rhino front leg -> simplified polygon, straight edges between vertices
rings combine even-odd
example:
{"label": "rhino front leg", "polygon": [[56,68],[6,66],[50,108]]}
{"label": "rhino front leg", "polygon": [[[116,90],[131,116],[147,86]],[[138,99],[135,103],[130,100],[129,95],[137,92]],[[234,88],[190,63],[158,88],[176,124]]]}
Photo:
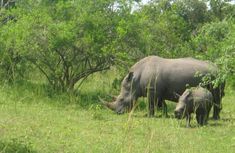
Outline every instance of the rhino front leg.
{"label": "rhino front leg", "polygon": [[154,90],[151,90],[150,88],[148,96],[149,111],[149,117],[153,117],[154,115],[155,102],[154,101],[155,97],[154,99]]}
{"label": "rhino front leg", "polygon": [[192,126],[190,124],[191,116],[192,115],[188,114],[186,116],[186,128],[190,128]]}

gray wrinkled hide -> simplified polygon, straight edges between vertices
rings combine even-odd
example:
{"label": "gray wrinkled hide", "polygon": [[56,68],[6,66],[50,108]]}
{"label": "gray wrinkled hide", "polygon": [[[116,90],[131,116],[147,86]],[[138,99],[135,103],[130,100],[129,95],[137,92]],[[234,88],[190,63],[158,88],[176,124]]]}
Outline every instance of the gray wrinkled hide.
{"label": "gray wrinkled hide", "polygon": [[[115,102],[107,103],[106,106],[118,113],[124,113],[125,108],[129,108],[129,110],[133,107],[133,103],[140,97],[148,97],[149,101],[149,116],[154,116],[154,105],[156,104],[160,106],[163,104],[163,109],[167,112],[164,100],[169,100],[174,102],[178,102],[178,98],[177,94],[181,95],[185,90],[187,85],[193,87],[198,86],[201,81],[201,77],[195,77],[195,73],[198,72],[202,74],[210,73],[215,74],[217,69],[213,64],[203,61],[198,60],[191,58],[167,59],[156,56],[150,56],[142,59],[131,67],[128,73],[122,82],[122,86],[121,91]],[[214,108],[214,118],[219,118],[219,112],[221,108],[220,103],[222,95],[221,88],[213,89],[208,86],[213,94],[214,98],[214,102],[219,106]]]}
{"label": "gray wrinkled hide", "polygon": [[175,117],[179,119],[183,118],[186,116],[187,127],[191,126],[190,125],[191,113],[196,113],[196,118],[199,125],[205,125],[207,122],[209,115],[210,110],[212,106],[213,100],[212,94],[206,89],[201,87],[197,87],[195,88],[187,89],[180,97],[175,110]]}

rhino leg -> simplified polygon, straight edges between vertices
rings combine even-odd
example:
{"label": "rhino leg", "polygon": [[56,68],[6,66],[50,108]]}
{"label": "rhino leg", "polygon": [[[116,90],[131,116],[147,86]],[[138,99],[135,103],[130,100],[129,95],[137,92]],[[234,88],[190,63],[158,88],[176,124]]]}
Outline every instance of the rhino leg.
{"label": "rhino leg", "polygon": [[222,108],[221,103],[221,99],[215,99],[215,101],[213,107],[213,119],[216,120],[220,119],[220,115],[219,115]]}
{"label": "rhino leg", "polygon": [[162,101],[163,105],[163,112],[162,112],[164,117],[168,117],[167,110],[167,105],[165,101],[165,100]]}
{"label": "rhino leg", "polygon": [[167,110],[167,105],[165,101],[166,100],[164,100],[161,98],[157,98],[157,100],[156,104],[157,108],[161,108],[159,106],[163,107],[162,108],[162,116],[167,117],[168,117]]}
{"label": "rhino leg", "polygon": [[196,115],[196,119],[198,124],[201,126],[203,126],[203,124],[204,116],[202,115]]}
{"label": "rhino leg", "polygon": [[220,110],[217,106],[214,106],[213,117],[214,120],[219,120],[220,118],[219,114]]}
{"label": "rhino leg", "polygon": [[204,122],[206,126],[208,124],[209,114],[209,113],[208,111],[205,117],[205,122]]}
{"label": "rhino leg", "polygon": [[155,102],[154,99],[155,99],[154,90],[152,90],[150,89],[148,94],[148,98],[149,110],[149,117],[153,117],[154,115]]}
{"label": "rhino leg", "polygon": [[212,102],[211,102],[206,106],[207,108],[206,109],[206,113],[205,124],[209,123],[208,122],[210,111],[212,106]]}
{"label": "rhino leg", "polygon": [[214,89],[213,94],[214,101],[213,110],[213,119],[217,120],[221,118],[220,117],[219,115],[222,108],[221,99],[222,99],[219,88],[215,88],[217,89]]}
{"label": "rhino leg", "polygon": [[186,117],[186,128],[190,128],[191,127],[190,123],[191,119],[191,115],[189,114],[187,114]]}

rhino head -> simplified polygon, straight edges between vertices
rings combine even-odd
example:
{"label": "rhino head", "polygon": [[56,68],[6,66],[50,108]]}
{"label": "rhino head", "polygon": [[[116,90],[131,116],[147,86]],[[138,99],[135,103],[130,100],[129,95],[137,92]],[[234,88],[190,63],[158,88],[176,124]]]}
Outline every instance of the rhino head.
{"label": "rhino head", "polygon": [[187,105],[186,107],[188,101],[191,100],[188,98],[190,98],[189,96],[191,95],[191,91],[187,89],[179,98],[179,100],[176,106],[174,113],[175,113],[175,117],[178,119],[184,118],[186,114],[187,109]]}
{"label": "rhino head", "polygon": [[118,114],[122,114],[126,111],[130,111],[132,109],[133,105],[134,95],[132,81],[133,76],[133,72],[131,72],[123,79],[122,84],[121,91],[118,97],[112,102],[104,102],[104,105],[108,108],[112,110]]}

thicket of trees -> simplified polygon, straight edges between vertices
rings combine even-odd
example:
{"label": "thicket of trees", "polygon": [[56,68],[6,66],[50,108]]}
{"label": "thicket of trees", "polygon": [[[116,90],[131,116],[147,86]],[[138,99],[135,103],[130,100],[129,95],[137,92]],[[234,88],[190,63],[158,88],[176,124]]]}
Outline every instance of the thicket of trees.
{"label": "thicket of trees", "polygon": [[141,5],[140,0],[30,0],[0,0],[0,76],[1,80],[11,82],[17,80],[27,78],[34,68],[41,72],[47,79],[49,85],[56,89],[67,91],[73,90],[76,83],[87,78],[90,75],[96,72],[106,70],[113,66],[125,66],[147,55],[158,55],[164,57],[180,57],[191,56],[212,61],[218,64],[221,69],[221,78],[225,79],[229,76],[234,78],[235,70],[235,5],[229,3],[225,0],[153,0],[149,3],[145,5]]}

